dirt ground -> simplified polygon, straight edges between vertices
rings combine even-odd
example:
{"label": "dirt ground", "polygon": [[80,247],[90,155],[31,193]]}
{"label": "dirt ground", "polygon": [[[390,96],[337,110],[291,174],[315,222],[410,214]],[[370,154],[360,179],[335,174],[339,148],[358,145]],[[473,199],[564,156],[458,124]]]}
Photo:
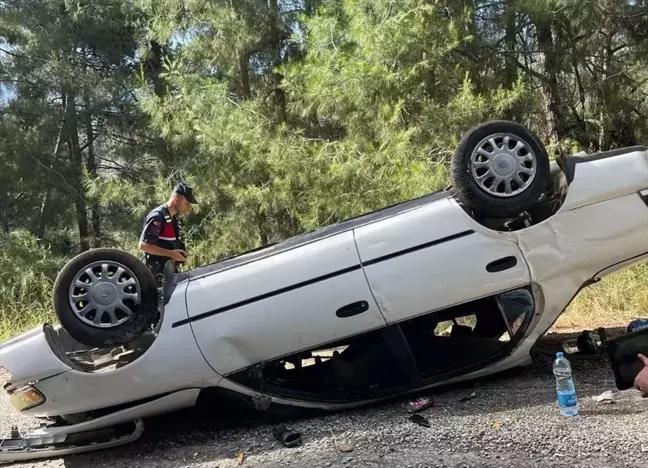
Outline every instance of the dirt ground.
{"label": "dirt ground", "polygon": [[[617,392],[612,373],[604,356],[573,357],[572,362],[580,405],[580,414],[573,418],[562,417],[556,405],[555,386],[550,365],[552,356],[538,353],[537,361],[531,366],[484,380],[434,392],[435,406],[420,413],[429,420],[431,427],[426,428],[409,421],[405,406],[408,399],[399,399],[383,404],[347,412],[289,420],[288,424],[302,433],[303,443],[299,448],[285,448],[272,438],[272,422],[261,415],[225,414],[221,407],[209,405],[147,420],[143,438],[127,447],[58,459],[10,465],[15,468],[38,467],[94,468],[117,467],[131,468],[148,467],[226,468],[231,467],[451,467],[612,467],[646,466],[648,454],[648,400],[634,390]],[[33,420],[15,415],[4,395],[0,399],[0,433],[7,433],[13,424],[34,425]],[[557,350],[565,335],[545,337],[540,344],[551,352]],[[591,398],[609,390],[613,391],[615,402],[611,404],[597,403]],[[465,401],[459,401],[473,391],[476,397]],[[236,459],[241,452],[245,456],[241,466]],[[353,451],[341,451],[347,444]]]}

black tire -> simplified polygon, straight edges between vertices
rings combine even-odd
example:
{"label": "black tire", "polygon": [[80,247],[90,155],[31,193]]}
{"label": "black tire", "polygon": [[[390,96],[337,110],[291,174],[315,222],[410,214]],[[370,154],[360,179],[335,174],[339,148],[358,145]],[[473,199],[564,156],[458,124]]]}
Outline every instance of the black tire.
{"label": "black tire", "polygon": [[[68,262],[59,273],[53,286],[53,308],[62,326],[70,336],[79,342],[88,346],[102,348],[122,345],[130,342],[142,334],[153,321],[158,309],[158,295],[156,282],[154,276],[144,263],[134,256],[126,252],[115,249],[102,248],[87,251],[78,255]],[[121,265],[131,272],[139,285],[140,298],[139,303],[129,304],[132,312],[129,318],[126,313],[121,319],[125,321],[110,328],[101,328],[87,324],[75,313],[70,302],[70,288],[76,274],[97,262],[110,262]]]}
{"label": "black tire", "polygon": [[[455,195],[460,203],[469,210],[486,217],[503,218],[517,215],[531,207],[545,190],[547,186],[549,177],[549,157],[546,149],[538,137],[525,127],[515,122],[500,120],[494,120],[479,125],[473,128],[463,136],[454,153],[451,164],[451,178]],[[480,186],[473,176],[471,169],[471,157],[482,141],[490,136],[503,133],[511,135],[525,143],[535,156],[535,174],[533,179],[525,189],[517,194],[506,197],[493,195]]]}

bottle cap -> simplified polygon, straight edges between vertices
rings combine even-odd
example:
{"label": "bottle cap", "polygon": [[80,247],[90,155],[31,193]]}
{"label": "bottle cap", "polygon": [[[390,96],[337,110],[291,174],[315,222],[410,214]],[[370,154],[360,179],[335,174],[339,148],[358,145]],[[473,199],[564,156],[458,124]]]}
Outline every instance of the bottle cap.
{"label": "bottle cap", "polygon": [[564,357],[564,353],[562,352],[557,352],[556,355],[557,358],[560,358]]}

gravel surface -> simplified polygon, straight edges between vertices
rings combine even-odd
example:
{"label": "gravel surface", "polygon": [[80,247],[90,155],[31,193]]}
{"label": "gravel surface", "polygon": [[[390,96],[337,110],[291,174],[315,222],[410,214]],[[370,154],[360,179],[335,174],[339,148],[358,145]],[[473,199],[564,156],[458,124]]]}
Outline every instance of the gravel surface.
{"label": "gravel surface", "polygon": [[[225,468],[230,467],[453,467],[598,467],[645,466],[648,453],[648,401],[633,390],[618,392],[604,358],[571,359],[581,408],[579,416],[568,419],[560,415],[555,402],[555,388],[549,358],[540,358],[533,366],[480,382],[434,392],[435,406],[421,412],[431,423],[430,429],[409,422],[403,399],[372,407],[335,414],[291,420],[287,423],[302,432],[304,444],[298,448],[284,448],[272,438],[271,421],[224,417],[215,409],[202,407],[148,420],[141,440],[123,448],[68,457],[64,459],[8,465],[15,468],[38,467],[122,467],[126,468],[157,467]],[[32,420],[15,415],[4,395],[0,399],[0,431],[5,434],[13,424],[35,424]],[[592,397],[612,389],[615,399],[615,404],[596,403]],[[458,400],[474,391],[477,397],[466,401]],[[240,451],[246,455],[241,466],[236,461]],[[350,445],[353,451],[340,451],[346,445]]]}

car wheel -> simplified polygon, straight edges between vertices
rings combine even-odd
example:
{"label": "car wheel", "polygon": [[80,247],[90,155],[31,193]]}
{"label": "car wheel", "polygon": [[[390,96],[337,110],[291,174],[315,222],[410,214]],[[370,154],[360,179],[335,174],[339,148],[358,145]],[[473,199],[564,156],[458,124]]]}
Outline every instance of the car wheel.
{"label": "car wheel", "polygon": [[451,164],[451,177],[456,198],[468,209],[487,217],[505,217],[514,216],[528,209],[540,196],[546,188],[549,177],[549,158],[545,148],[536,135],[522,125],[509,121],[490,121],[473,128],[463,136],[453,156]]}
{"label": "car wheel", "polygon": [[72,338],[88,346],[95,347],[106,347],[123,345],[140,336],[154,320],[158,306],[158,297],[156,281],[149,269],[136,257],[126,252],[114,249],[93,249],[78,255],[67,263],[59,273],[54,284],[53,295],[53,304],[54,310],[62,326]]}

